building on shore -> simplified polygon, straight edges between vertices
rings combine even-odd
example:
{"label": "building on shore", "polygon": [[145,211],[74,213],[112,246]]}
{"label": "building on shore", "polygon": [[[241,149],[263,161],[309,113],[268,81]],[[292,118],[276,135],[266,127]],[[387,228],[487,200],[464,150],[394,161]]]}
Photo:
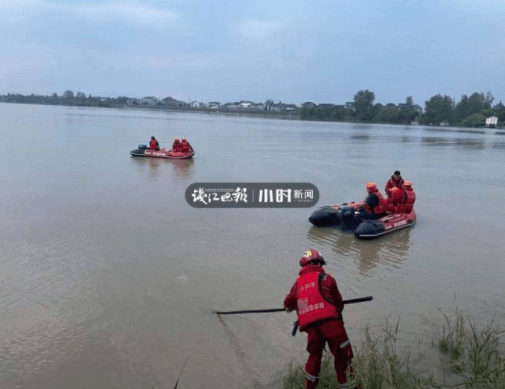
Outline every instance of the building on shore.
{"label": "building on shore", "polygon": [[498,121],[498,117],[494,116],[492,116],[487,118],[486,119],[486,127],[491,128],[495,128],[497,125]]}

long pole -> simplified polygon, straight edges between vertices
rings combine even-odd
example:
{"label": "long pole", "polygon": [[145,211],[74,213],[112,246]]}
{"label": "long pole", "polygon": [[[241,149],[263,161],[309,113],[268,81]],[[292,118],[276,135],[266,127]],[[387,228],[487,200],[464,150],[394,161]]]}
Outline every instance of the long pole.
{"label": "long pole", "polygon": [[[285,311],[285,308],[273,308],[271,309],[250,310],[230,311],[215,311],[215,313],[219,315],[231,314],[235,314],[258,313],[263,313],[276,312]],[[373,298],[373,296],[367,296],[365,297],[357,298],[343,301],[343,304],[350,304],[368,301],[371,301]]]}

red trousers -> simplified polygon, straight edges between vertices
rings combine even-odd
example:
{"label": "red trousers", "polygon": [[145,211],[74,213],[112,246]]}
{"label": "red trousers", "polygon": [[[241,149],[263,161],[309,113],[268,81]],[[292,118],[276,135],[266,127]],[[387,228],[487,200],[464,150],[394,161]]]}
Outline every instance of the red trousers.
{"label": "red trousers", "polygon": [[[327,342],[330,350],[334,357],[334,364],[338,382],[340,385],[347,383],[346,371],[350,367],[350,363],[353,357],[353,351],[342,320],[326,320],[317,325],[306,329],[308,337],[307,344],[307,349],[309,356],[305,368],[308,381],[317,381],[321,368],[322,355],[325,343]],[[352,375],[352,367],[351,369],[351,377]]]}

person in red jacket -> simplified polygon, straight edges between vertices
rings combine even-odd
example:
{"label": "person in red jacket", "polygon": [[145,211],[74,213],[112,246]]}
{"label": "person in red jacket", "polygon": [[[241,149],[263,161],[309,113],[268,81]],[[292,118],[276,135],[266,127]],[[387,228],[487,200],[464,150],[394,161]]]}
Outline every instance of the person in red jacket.
{"label": "person in red jacket", "polygon": [[173,151],[178,152],[180,152],[182,150],[182,146],[180,141],[178,137],[175,137],[173,141],[173,148],[172,146]]}
{"label": "person in red jacket", "polygon": [[401,188],[404,183],[404,181],[401,175],[400,171],[396,170],[394,173],[391,177],[386,184],[385,189],[386,194],[390,197],[390,194],[391,188],[396,187]]}
{"label": "person in red jacket", "polygon": [[409,213],[413,211],[413,207],[416,200],[416,195],[412,187],[412,183],[409,181],[405,181],[405,182],[402,188],[404,192],[405,201],[401,204],[400,205],[400,211],[402,212]]}
{"label": "person in red jacket", "polygon": [[405,198],[405,194],[403,190],[397,187],[393,187],[390,191],[390,197],[389,195],[386,201],[386,213],[389,214],[393,214],[402,212],[402,211],[401,207],[404,202]]}
{"label": "person in red jacket", "polygon": [[386,202],[382,195],[378,189],[375,182],[369,182],[366,186],[367,191],[368,195],[365,201],[363,208],[367,213],[374,215],[374,218],[378,218],[385,215],[386,209]]}
{"label": "person in red jacket", "polygon": [[192,150],[192,148],[191,146],[185,137],[183,137],[181,141],[181,148],[182,152],[188,152]]}
{"label": "person in red jacket", "polygon": [[148,147],[152,150],[159,150],[160,148],[159,143],[154,136],[152,136],[150,142],[150,147]]}
{"label": "person in red jacket", "polygon": [[297,309],[299,330],[307,333],[307,349],[309,356],[305,366],[306,378],[306,389],[314,389],[318,385],[323,349],[327,341],[330,350],[334,357],[334,366],[340,387],[346,387],[348,370],[352,378],[352,369],[350,365],[353,355],[352,348],[342,320],[343,301],[335,280],[331,275],[325,273],[323,267],[326,263],[323,257],[317,250],[311,249],[300,259],[301,269],[297,280],[284,300],[284,306],[288,312]]}

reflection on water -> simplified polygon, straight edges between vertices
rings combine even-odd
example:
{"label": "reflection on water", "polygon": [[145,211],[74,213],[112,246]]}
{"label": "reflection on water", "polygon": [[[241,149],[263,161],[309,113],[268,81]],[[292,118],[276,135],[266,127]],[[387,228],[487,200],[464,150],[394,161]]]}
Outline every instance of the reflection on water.
{"label": "reflection on water", "polygon": [[366,134],[356,133],[352,134],[351,133],[350,139],[356,141],[366,141],[370,140],[370,135]]}
{"label": "reflection on water", "polygon": [[497,141],[493,142],[492,147],[494,148],[505,149],[505,142],[495,142]]}
{"label": "reflection on water", "polygon": [[455,140],[455,144],[457,147],[461,147],[477,149],[483,148],[485,147],[484,142],[482,139],[462,138],[456,138]]}
{"label": "reflection on water", "polygon": [[152,177],[158,177],[161,171],[160,168],[165,166],[172,165],[174,171],[177,177],[182,178],[191,178],[193,173],[194,159],[177,159],[159,158],[137,157],[131,157],[131,162],[139,166],[147,166],[149,169],[149,175]]}
{"label": "reflection on water", "polygon": [[374,240],[359,240],[351,233],[345,233],[333,228],[320,228],[313,226],[307,233],[308,240],[316,245],[323,245],[328,246],[334,251],[337,256],[345,256],[354,258],[357,263],[357,268],[362,276],[369,277],[372,275],[372,270],[382,263],[391,265],[398,268],[407,256],[410,246],[410,236],[411,228],[399,231]]}
{"label": "reflection on water", "polygon": [[194,159],[190,158],[192,159],[171,160],[173,166],[175,171],[178,175],[179,177],[184,178],[189,178],[192,176],[194,163]]}
{"label": "reflection on water", "polygon": [[485,131],[479,130],[470,129],[466,130],[462,129],[456,129],[458,130],[454,130],[454,132],[462,133],[475,134],[485,134]]}
{"label": "reflection on water", "polygon": [[373,127],[372,125],[362,124],[356,124],[352,126],[352,129],[356,129],[363,130],[363,129],[368,130],[372,129]]}
{"label": "reflection on water", "polygon": [[450,139],[445,138],[441,137],[423,137],[422,140],[422,144],[426,146],[447,146],[451,144],[451,143]]}
{"label": "reflection on water", "polygon": [[480,149],[485,148],[485,143],[483,139],[479,138],[480,139],[474,138],[456,138],[434,137],[422,137],[422,144],[426,146],[448,146],[453,145],[456,147],[461,148]]}
{"label": "reflection on water", "polygon": [[429,127],[425,127],[424,126],[423,131],[436,132],[442,132],[446,133],[451,132],[459,133],[478,134],[484,134],[487,132],[483,130],[470,129],[452,128]]}

